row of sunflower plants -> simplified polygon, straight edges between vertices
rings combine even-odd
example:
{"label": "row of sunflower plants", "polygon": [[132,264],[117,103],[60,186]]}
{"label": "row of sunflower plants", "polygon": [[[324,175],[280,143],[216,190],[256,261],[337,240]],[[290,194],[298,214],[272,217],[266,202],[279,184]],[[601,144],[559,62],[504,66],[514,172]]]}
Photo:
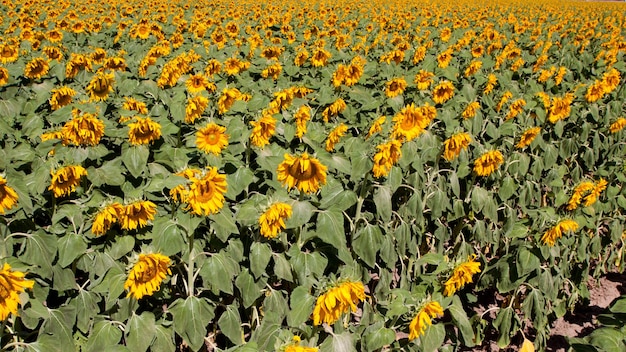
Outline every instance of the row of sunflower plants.
{"label": "row of sunflower plants", "polygon": [[500,348],[519,346],[526,351],[545,348],[552,322],[588,299],[587,278],[624,268],[625,170],[624,8],[617,3],[503,2],[474,3],[317,1],[310,4],[242,1],[94,2],[19,1],[2,3],[0,54],[0,256],[1,347],[20,351],[113,350],[125,351],[226,350],[339,351],[452,350],[486,346],[492,337]]}

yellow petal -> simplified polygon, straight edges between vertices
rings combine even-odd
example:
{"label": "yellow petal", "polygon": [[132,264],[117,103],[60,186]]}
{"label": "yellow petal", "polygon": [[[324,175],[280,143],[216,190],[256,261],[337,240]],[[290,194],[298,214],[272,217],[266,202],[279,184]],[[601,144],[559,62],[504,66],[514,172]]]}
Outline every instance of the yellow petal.
{"label": "yellow petal", "polygon": [[528,339],[524,339],[524,341],[519,351],[520,352],[534,352],[535,350],[533,343],[529,340]]}

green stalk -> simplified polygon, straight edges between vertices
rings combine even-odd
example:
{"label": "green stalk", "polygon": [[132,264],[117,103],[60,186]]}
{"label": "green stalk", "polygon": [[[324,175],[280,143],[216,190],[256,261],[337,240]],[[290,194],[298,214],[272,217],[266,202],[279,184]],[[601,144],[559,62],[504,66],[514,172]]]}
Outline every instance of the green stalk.
{"label": "green stalk", "polygon": [[194,296],[194,262],[195,258],[194,247],[194,238],[193,233],[188,236],[189,261],[187,268],[187,286],[188,296]]}

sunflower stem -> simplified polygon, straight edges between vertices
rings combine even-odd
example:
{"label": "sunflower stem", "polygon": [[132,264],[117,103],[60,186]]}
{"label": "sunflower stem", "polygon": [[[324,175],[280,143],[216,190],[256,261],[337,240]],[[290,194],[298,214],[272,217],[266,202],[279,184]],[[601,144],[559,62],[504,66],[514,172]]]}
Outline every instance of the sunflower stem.
{"label": "sunflower stem", "polygon": [[194,237],[192,232],[188,237],[189,260],[187,268],[187,286],[188,296],[194,296],[194,262],[195,258],[194,249]]}

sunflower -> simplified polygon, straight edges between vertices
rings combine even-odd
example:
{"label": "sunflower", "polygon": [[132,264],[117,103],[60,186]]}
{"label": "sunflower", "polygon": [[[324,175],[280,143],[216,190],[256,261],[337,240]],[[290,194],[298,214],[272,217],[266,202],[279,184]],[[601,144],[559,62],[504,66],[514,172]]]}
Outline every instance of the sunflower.
{"label": "sunflower", "polygon": [[129,131],[128,133],[129,137],[129,141],[131,145],[139,145],[148,144],[160,138],[161,138],[161,125],[153,120],[149,117],[144,118],[140,117],[135,117],[135,121],[129,124]]}
{"label": "sunflower", "polygon": [[313,54],[313,55],[310,60],[313,67],[321,67],[325,66],[328,60],[331,56],[330,52],[322,48],[318,48]]}
{"label": "sunflower", "polygon": [[279,351],[286,352],[317,352],[320,350],[316,347],[312,347],[300,346],[300,342],[301,340],[299,336],[293,336],[293,342],[282,349]]}
{"label": "sunflower", "polygon": [[63,87],[56,88],[51,91],[52,95],[49,101],[52,110],[57,110],[62,107],[71,104],[73,98],[76,94],[75,90],[67,86],[61,86]]}
{"label": "sunflower", "polygon": [[428,71],[420,70],[416,75],[414,81],[414,82],[419,90],[424,90],[428,89],[433,82],[433,80],[434,74]]}
{"label": "sunflower", "polygon": [[615,90],[618,87],[621,80],[620,72],[614,68],[612,68],[604,74],[603,75],[602,80],[605,90],[605,94],[609,94]]}
{"label": "sunflower", "polygon": [[212,59],[208,61],[204,71],[207,75],[212,76],[220,72],[221,70],[221,64],[218,60],[214,59]]}
{"label": "sunflower", "polygon": [[112,73],[98,72],[92,77],[90,82],[86,88],[87,93],[90,95],[90,101],[100,102],[101,101],[105,101],[113,90],[113,86],[115,82],[114,76]]}
{"label": "sunflower", "polygon": [[72,53],[69,60],[66,65],[66,78],[72,79],[82,70],[92,71],[92,64],[91,59],[87,56],[82,54]]}
{"label": "sunflower", "polygon": [[130,111],[135,111],[139,113],[144,115],[148,114],[148,110],[146,104],[143,102],[141,102],[132,97],[126,97],[124,98],[124,102],[122,105],[122,109]]}
{"label": "sunflower", "polygon": [[476,101],[473,101],[465,108],[462,114],[462,118],[467,119],[472,118],[476,116],[476,114],[480,107],[480,103]]}
{"label": "sunflower", "polygon": [[519,149],[523,149],[530,145],[539,133],[541,129],[540,127],[532,127],[534,128],[527,129],[522,135],[519,142],[517,143],[516,148]]}
{"label": "sunflower", "polygon": [[344,100],[340,98],[339,98],[323,110],[322,114],[324,122],[328,122],[331,117],[335,117],[336,116],[344,110],[347,106]]}
{"label": "sunflower", "polygon": [[407,86],[407,81],[403,78],[395,78],[386,83],[385,94],[388,98],[392,98],[397,96],[403,94],[403,93]]}
{"label": "sunflower", "polygon": [[49,67],[48,61],[42,58],[35,58],[26,64],[24,71],[24,76],[30,79],[39,79],[48,73]]}
{"label": "sunflower", "polygon": [[439,303],[435,301],[430,301],[423,306],[411,322],[409,326],[409,334],[408,339],[413,340],[417,338],[425,332],[426,328],[432,324],[432,319],[443,315],[443,309]]}
{"label": "sunflower", "polygon": [[605,179],[601,178],[596,185],[595,183],[594,186],[590,193],[586,196],[584,202],[585,200],[584,206],[587,207],[593,205],[597,200],[600,195],[606,188],[608,184],[608,183]]}
{"label": "sunflower", "polygon": [[604,95],[606,91],[607,86],[606,88],[605,82],[596,80],[594,83],[589,86],[586,93],[585,98],[588,102],[595,102],[603,98]]}
{"label": "sunflower", "polygon": [[230,76],[234,76],[245,70],[249,67],[250,63],[248,62],[244,62],[234,57],[231,57],[224,62],[224,71]]}
{"label": "sunflower", "polygon": [[560,120],[566,119],[570,115],[571,109],[571,104],[574,98],[574,95],[568,92],[564,97],[560,98],[556,97],[552,99],[551,105],[549,109],[548,120],[553,124]]}
{"label": "sunflower", "polygon": [[329,134],[327,139],[326,140],[326,145],[325,147],[326,151],[331,152],[335,149],[335,144],[339,141],[340,137],[344,136],[348,129],[348,128],[345,124],[341,123],[341,124],[332,130]]}
{"label": "sunflower", "polygon": [[124,284],[124,289],[128,290],[127,297],[133,296],[136,299],[140,299],[144,296],[149,296],[160,289],[160,285],[165,278],[167,274],[171,275],[171,270],[169,269],[170,259],[166,256],[156,253],[150,254],[139,254],[139,258],[129,273],[128,277]]}
{"label": "sunflower", "polygon": [[241,99],[242,93],[236,88],[225,88],[222,92],[222,94],[218,100],[218,113],[223,114],[228,111],[235,101]]}
{"label": "sunflower", "polygon": [[7,43],[0,45],[0,61],[4,64],[15,62],[18,59],[19,55],[19,51],[17,46]]}
{"label": "sunflower", "polygon": [[481,273],[480,267],[480,263],[474,261],[477,255],[474,255],[469,257],[467,261],[462,263],[455,267],[450,277],[444,284],[445,287],[444,292],[444,296],[450,296],[452,295],[463,287],[468,283],[472,283],[473,281],[472,276],[477,273]]}
{"label": "sunflower", "polygon": [[226,128],[218,125],[214,123],[210,123],[196,132],[196,144],[197,148],[207,153],[211,153],[215,155],[221,154],[222,150],[228,146],[228,141],[229,135],[225,133]]}
{"label": "sunflower", "polygon": [[266,68],[261,72],[261,77],[266,78],[270,77],[274,80],[277,80],[279,76],[282,71],[282,66],[279,62],[275,62]]}
{"label": "sunflower", "polygon": [[122,57],[109,57],[111,58],[106,58],[103,64],[103,68],[115,71],[125,71],[127,67],[125,59]]}
{"label": "sunflower", "polygon": [[497,78],[497,76],[493,74],[489,74],[488,77],[487,83],[484,89],[483,94],[485,94],[486,95],[491,93],[495,87],[498,81]]}
{"label": "sunflower", "polygon": [[414,65],[416,65],[423,61],[425,57],[427,49],[425,46],[421,46],[416,49],[415,49],[412,61]]}
{"label": "sunflower", "polygon": [[91,53],[90,57],[92,61],[93,62],[97,64],[102,64],[106,58],[107,56],[107,51],[102,48],[97,48]]}
{"label": "sunflower", "polygon": [[98,212],[95,217],[92,226],[92,233],[97,236],[103,235],[110,229],[112,225],[118,222],[125,210],[124,206],[121,204],[116,202],[107,206]]}
{"label": "sunflower", "polygon": [[482,66],[482,61],[476,60],[474,61],[473,61],[469,64],[464,73],[465,77],[468,77],[473,75],[477,73],[478,71]]}
{"label": "sunflower", "polygon": [[426,103],[425,106],[417,107],[412,103],[406,106],[394,116],[393,121],[394,122],[393,133],[394,138],[401,138],[409,141],[419,136],[437,115],[435,108]]}
{"label": "sunflower", "polygon": [[467,149],[471,141],[471,137],[467,132],[463,132],[452,135],[451,137],[444,141],[443,145],[444,145],[443,157],[446,161],[450,161],[458,157],[463,150]]}
{"label": "sunflower", "polygon": [[299,108],[294,116],[296,123],[296,136],[301,139],[307,131],[307,121],[309,121],[311,117],[311,108],[305,105],[304,105]]}
{"label": "sunflower", "polygon": [[504,161],[504,159],[500,151],[496,150],[494,151],[490,151],[485,153],[475,160],[474,165],[474,172],[479,176],[487,176],[494,172]]}
{"label": "sunflower", "polygon": [[360,282],[347,280],[330,288],[317,298],[313,313],[312,311],[313,324],[317,326],[323,323],[331,325],[339,319],[341,315],[350,311],[357,312],[357,304],[365,300],[365,296],[364,285]]}
{"label": "sunflower", "polygon": [[9,73],[7,69],[3,67],[0,67],[0,86],[3,86],[7,84],[9,80]]}
{"label": "sunflower", "polygon": [[619,132],[626,127],[626,118],[623,117],[619,117],[615,122],[611,124],[609,128],[610,132],[614,134]]}
{"label": "sunflower", "polygon": [[402,155],[401,149],[402,145],[402,142],[396,139],[392,139],[392,140],[386,143],[377,146],[378,152],[373,156],[374,163],[372,171],[376,178],[385,177],[388,175],[392,167],[398,162]]}
{"label": "sunflower", "polygon": [[93,114],[87,113],[80,114],[79,110],[73,110],[72,112],[73,118],[64,125],[61,130],[64,145],[71,144],[80,146],[89,145],[93,146],[98,144],[104,133],[104,123]]}
{"label": "sunflower", "polygon": [[0,269],[0,321],[4,321],[12,314],[17,314],[18,310],[18,305],[21,304],[19,294],[25,291],[25,289],[32,289],[34,284],[34,280],[24,280],[25,273],[18,271],[14,271],[8,263],[4,263],[1,271]]}
{"label": "sunflower", "polygon": [[87,171],[80,165],[71,165],[60,169],[55,172],[51,171],[51,178],[52,176],[51,184],[48,189],[53,191],[54,197],[57,198],[68,195],[73,192],[80,183],[81,177],[87,175]]}
{"label": "sunflower", "polygon": [[277,60],[280,56],[285,50],[285,48],[281,46],[270,46],[265,48],[264,48],[261,53],[261,57],[265,58],[269,60]]}
{"label": "sunflower", "polygon": [[498,112],[500,112],[508,100],[513,96],[511,92],[509,91],[505,91],[507,92],[504,92],[499,102],[496,106],[495,110]]}
{"label": "sunflower", "polygon": [[277,202],[273,204],[270,208],[261,215],[258,221],[259,223],[261,235],[269,239],[277,237],[279,232],[286,228],[285,221],[291,217],[292,213],[292,208],[289,204]]}
{"label": "sunflower", "polygon": [[432,92],[433,100],[436,104],[442,104],[449,100],[453,97],[454,93],[454,85],[449,81],[443,81],[434,88]]}
{"label": "sunflower", "polygon": [[225,200],[224,195],[227,185],[225,175],[219,174],[217,168],[208,167],[203,176],[198,175],[198,177],[192,179],[185,201],[188,205],[186,209],[190,210],[197,215],[211,215],[219,212],[223,206]]}
{"label": "sunflower", "polygon": [[17,204],[18,196],[15,190],[7,185],[7,180],[0,176],[0,214],[4,214],[8,210],[12,208]]}
{"label": "sunflower", "polygon": [[571,211],[576,209],[580,204],[584,195],[589,192],[595,189],[595,184],[590,181],[583,181],[577,185],[574,189],[573,193],[568,202],[566,209]]}
{"label": "sunflower", "polygon": [[366,135],[366,139],[368,139],[375,134],[383,131],[382,127],[386,120],[386,116],[381,116],[373,122],[368,131],[368,134]]}
{"label": "sunflower", "polygon": [[196,94],[201,92],[207,89],[209,82],[205,76],[201,74],[195,74],[197,75],[192,75],[186,80],[185,84],[187,88],[187,91],[192,94]]}
{"label": "sunflower", "polygon": [[52,43],[57,43],[62,41],[63,37],[63,31],[62,31],[55,29],[51,29],[53,30],[48,31],[46,35],[47,39]]}
{"label": "sunflower", "polygon": [[203,96],[199,95],[188,99],[185,111],[186,112],[185,121],[187,123],[193,124],[197,118],[199,119],[208,106],[209,100]]}
{"label": "sunflower", "polygon": [[505,117],[505,121],[513,118],[523,111],[523,107],[527,104],[525,100],[520,98],[512,102],[509,108],[509,111]]}
{"label": "sunflower", "polygon": [[318,159],[311,157],[306,152],[299,156],[293,156],[289,154],[284,154],[284,161],[277,167],[278,181],[285,185],[290,189],[295,187],[300,191],[308,194],[316,192],[326,183],[326,175],[327,167],[322,164]]}
{"label": "sunflower", "polygon": [[561,221],[556,225],[550,229],[546,231],[542,237],[541,236],[541,241],[546,244],[553,247],[556,242],[556,240],[562,237],[563,233],[568,232],[572,232],[577,230],[579,226],[577,222],[573,220],[567,219]]}
{"label": "sunflower", "polygon": [[297,53],[294,59],[294,64],[299,67],[303,66],[306,62],[309,57],[309,52],[305,50],[302,50]]}
{"label": "sunflower", "polygon": [[441,68],[446,68],[449,64],[452,58],[453,51],[451,49],[447,49],[441,53],[437,56],[438,67]]}
{"label": "sunflower", "polygon": [[134,230],[138,228],[142,228],[146,226],[149,220],[153,220],[156,213],[156,205],[150,201],[135,201],[135,202],[128,204],[123,207],[123,210],[119,216],[118,220],[121,224],[121,228],[124,230]]}
{"label": "sunflower", "polygon": [[271,115],[267,114],[263,115],[259,121],[252,121],[249,123],[253,126],[250,138],[251,144],[258,147],[263,147],[269,143],[269,139],[274,135],[276,128],[276,120]]}

